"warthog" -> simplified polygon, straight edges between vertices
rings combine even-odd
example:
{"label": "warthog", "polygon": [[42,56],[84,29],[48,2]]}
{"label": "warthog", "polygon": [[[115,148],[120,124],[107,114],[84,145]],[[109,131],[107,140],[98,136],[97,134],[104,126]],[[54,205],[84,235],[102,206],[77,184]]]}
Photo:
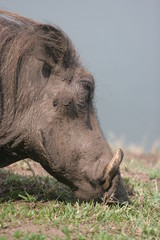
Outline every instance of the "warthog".
{"label": "warthog", "polygon": [[54,26],[39,23],[15,14],[0,10],[0,15],[0,167],[4,167],[21,159],[30,158],[40,163],[44,169],[57,179],[70,187],[76,197],[82,201],[94,200],[99,201],[105,200],[106,202],[113,201],[121,203],[129,201],[122,180],[119,169],[123,156],[123,152],[119,149],[114,156],[100,129],[94,110],[92,102],[95,87],[93,75],[84,68],[80,62],[77,54],[70,40],[63,31]]}

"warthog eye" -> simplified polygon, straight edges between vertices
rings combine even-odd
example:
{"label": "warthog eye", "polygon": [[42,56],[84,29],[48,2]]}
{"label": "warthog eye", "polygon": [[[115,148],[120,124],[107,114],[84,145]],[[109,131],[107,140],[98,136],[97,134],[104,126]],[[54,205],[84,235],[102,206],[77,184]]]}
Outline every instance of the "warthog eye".
{"label": "warthog eye", "polygon": [[42,74],[44,78],[49,78],[52,70],[52,67],[50,66],[46,63],[44,63],[43,66],[42,70]]}
{"label": "warthog eye", "polygon": [[92,81],[91,81],[87,79],[83,79],[85,80],[81,80],[81,82],[82,86],[86,93],[86,98],[87,102],[91,100],[89,99],[92,99],[94,90],[94,87]]}
{"label": "warthog eye", "polygon": [[92,81],[86,80],[81,80],[82,85],[85,90],[90,93],[91,92],[93,91],[93,86],[91,82]]}

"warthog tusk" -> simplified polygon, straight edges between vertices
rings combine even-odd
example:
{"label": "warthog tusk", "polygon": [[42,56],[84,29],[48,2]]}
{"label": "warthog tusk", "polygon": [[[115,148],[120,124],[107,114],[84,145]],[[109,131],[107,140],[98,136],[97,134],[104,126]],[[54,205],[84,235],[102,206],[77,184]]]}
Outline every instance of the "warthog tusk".
{"label": "warthog tusk", "polygon": [[119,167],[122,161],[124,155],[122,150],[120,149],[119,148],[117,152],[116,152],[111,160],[108,165],[106,169],[106,171],[104,179],[106,180],[104,185],[104,189],[107,190],[109,187],[110,183],[117,173],[119,169]]}

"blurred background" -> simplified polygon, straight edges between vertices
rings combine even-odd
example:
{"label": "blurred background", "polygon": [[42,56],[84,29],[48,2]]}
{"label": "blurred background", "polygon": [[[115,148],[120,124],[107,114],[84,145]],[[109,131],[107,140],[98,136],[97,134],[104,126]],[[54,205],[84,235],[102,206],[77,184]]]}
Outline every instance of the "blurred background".
{"label": "blurred background", "polygon": [[160,0],[113,0],[103,0],[99,1],[93,0],[83,0],[79,1],[71,0],[47,0],[43,1],[35,0],[16,0],[12,1],[8,0],[0,0],[0,8],[18,13],[27,17],[43,22],[57,25],[63,29],[72,40],[76,48],[79,53],[83,64],[94,76],[96,84],[96,88],[94,102],[101,127],[110,144],[117,145],[123,145],[133,150],[139,151],[143,150],[147,151],[160,149]]}

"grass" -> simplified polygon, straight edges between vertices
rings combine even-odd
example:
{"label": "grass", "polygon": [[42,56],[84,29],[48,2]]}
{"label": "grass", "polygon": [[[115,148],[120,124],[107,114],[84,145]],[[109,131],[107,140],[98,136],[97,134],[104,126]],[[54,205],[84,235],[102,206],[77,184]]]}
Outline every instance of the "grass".
{"label": "grass", "polygon": [[[132,204],[128,206],[107,206],[92,202],[79,204],[73,197],[68,188],[49,177],[29,176],[22,176],[3,170],[0,171],[1,180],[0,185],[0,240],[17,239],[28,240],[33,239],[37,240],[54,239],[78,239],[82,240],[89,239],[96,239],[100,240],[105,239],[160,239],[160,172],[159,165],[150,169],[147,168],[147,162],[141,164],[138,170],[138,164],[139,160],[134,161],[137,167],[133,170],[128,160],[124,165],[123,169],[127,168],[127,175],[124,174],[124,182],[129,193]],[[142,167],[145,178],[143,180]],[[140,175],[141,179],[135,177]]]}

